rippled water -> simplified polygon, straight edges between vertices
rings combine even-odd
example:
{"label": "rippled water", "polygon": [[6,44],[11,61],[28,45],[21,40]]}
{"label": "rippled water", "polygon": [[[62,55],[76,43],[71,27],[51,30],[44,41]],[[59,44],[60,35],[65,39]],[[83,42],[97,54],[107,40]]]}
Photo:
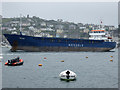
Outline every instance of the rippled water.
{"label": "rippled water", "polygon": [[[2,79],[3,87],[4,88],[118,88],[118,49],[115,49],[115,52],[11,52],[10,53],[9,48],[3,48],[3,58],[2,60],[3,64],[2,69],[3,67],[2,75],[3,81]],[[71,70],[77,74],[77,80],[75,81],[65,82],[67,81],[61,81],[59,78],[59,73],[67,69],[69,69]],[[4,66],[4,63],[9,59],[11,59],[18,56],[24,60],[24,64],[20,66]],[[38,66],[38,64],[42,64],[44,66]],[[44,59],[45,56],[48,59]],[[64,62],[61,62],[61,60],[64,60]],[[110,61],[112,58],[113,62]],[[88,58],[85,57],[87,56]]]}

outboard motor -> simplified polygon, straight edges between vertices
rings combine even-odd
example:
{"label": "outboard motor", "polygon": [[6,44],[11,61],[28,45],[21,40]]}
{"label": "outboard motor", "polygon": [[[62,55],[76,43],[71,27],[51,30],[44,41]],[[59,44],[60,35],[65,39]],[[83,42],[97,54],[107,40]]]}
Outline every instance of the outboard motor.
{"label": "outboard motor", "polygon": [[66,73],[67,75],[66,76],[68,80],[70,76],[69,77],[70,72],[68,71]]}

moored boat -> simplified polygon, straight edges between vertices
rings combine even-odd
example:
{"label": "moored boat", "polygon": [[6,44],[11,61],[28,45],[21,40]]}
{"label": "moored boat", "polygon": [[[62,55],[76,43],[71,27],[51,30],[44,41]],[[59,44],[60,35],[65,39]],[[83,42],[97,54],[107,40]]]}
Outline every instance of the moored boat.
{"label": "moored boat", "polygon": [[20,26],[20,35],[14,34],[4,34],[4,36],[5,36],[9,43],[12,47],[10,50],[13,51],[23,50],[24,51],[41,51],[39,52],[44,51],[46,52],[51,51],[58,51],[56,52],[63,51],[94,51],[92,52],[99,51],[110,51],[110,50],[115,48],[116,46],[116,42],[111,39],[113,38],[109,37],[109,39],[106,35],[105,30],[101,29],[97,30],[91,30],[91,33],[89,33],[90,37],[89,39],[76,39],[68,38],[46,37],[40,37],[32,36],[22,35],[21,30],[21,23]]}
{"label": "moored boat", "polygon": [[8,34],[4,34],[4,35],[7,39],[11,46],[12,46],[11,51],[16,51],[20,50],[27,51],[47,51],[45,52],[50,51],[94,51],[92,52],[99,51],[110,51],[110,50],[115,48],[116,46],[116,42],[111,39],[107,38],[106,40],[101,39],[97,40],[99,39],[79,39],[63,38],[59,38],[53,37],[55,38],[47,37],[37,37],[22,35]]}
{"label": "moored boat", "polygon": [[76,80],[76,76],[77,76],[73,71],[69,70],[66,70],[62,72],[59,74],[59,76],[61,80],[70,81]]}
{"label": "moored boat", "polygon": [[22,59],[16,58],[14,59],[8,60],[5,64],[5,65],[12,66],[23,65],[24,61]]}

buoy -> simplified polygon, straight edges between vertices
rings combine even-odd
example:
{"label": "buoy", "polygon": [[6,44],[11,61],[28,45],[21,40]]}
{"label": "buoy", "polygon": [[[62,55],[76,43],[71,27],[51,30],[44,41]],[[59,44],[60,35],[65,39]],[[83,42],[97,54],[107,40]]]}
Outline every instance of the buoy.
{"label": "buoy", "polygon": [[113,57],[112,55],[111,57]]}
{"label": "buoy", "polygon": [[38,66],[42,66],[42,64],[38,64]]}
{"label": "buoy", "polygon": [[88,58],[87,55],[86,58]]}
{"label": "buoy", "polygon": [[64,62],[64,60],[61,60],[61,62]]}
{"label": "buoy", "polygon": [[44,59],[47,59],[45,56]]}
{"label": "buoy", "polygon": [[112,62],[113,62],[113,60],[109,60]]}

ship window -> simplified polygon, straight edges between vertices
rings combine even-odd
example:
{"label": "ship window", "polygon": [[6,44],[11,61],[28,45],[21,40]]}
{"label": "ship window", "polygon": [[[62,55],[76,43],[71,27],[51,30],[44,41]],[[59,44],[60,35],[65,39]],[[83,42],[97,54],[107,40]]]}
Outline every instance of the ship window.
{"label": "ship window", "polygon": [[102,35],[102,37],[105,37],[105,35]]}

